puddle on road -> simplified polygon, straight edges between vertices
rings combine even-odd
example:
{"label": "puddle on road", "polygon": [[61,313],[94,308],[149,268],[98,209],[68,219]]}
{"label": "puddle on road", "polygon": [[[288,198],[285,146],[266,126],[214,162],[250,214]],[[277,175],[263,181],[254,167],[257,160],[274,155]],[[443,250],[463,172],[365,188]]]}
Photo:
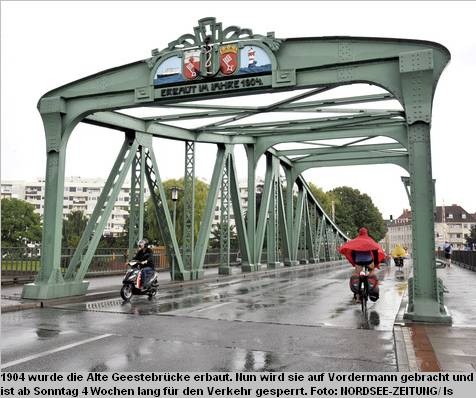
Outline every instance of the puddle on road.
{"label": "puddle on road", "polygon": [[[363,322],[360,305],[352,304],[347,282],[339,282],[341,276],[348,277],[350,270],[342,268],[330,273],[324,277],[311,270],[304,272],[289,271],[284,279],[280,279],[264,277],[256,279],[240,280],[233,283],[192,286],[179,291],[175,288],[161,291],[151,301],[145,296],[134,296],[131,301],[124,303],[120,298],[85,304],[67,304],[68,309],[141,315],[157,315],[168,314],[178,316],[187,316],[218,320],[262,322],[316,326],[326,326],[344,328],[362,328],[382,331],[391,330],[407,281],[396,281],[393,270],[384,269],[380,272],[381,282],[381,298],[369,306],[369,322]],[[296,275],[311,275],[306,282],[297,280]]]}
{"label": "puddle on road", "polygon": [[101,362],[94,363],[87,371],[90,372],[104,372],[116,370],[126,369],[130,368],[131,364],[139,362],[144,358],[153,354],[156,342],[155,339],[141,339],[141,341],[126,348],[126,352],[117,353],[112,355],[107,358],[103,358]]}

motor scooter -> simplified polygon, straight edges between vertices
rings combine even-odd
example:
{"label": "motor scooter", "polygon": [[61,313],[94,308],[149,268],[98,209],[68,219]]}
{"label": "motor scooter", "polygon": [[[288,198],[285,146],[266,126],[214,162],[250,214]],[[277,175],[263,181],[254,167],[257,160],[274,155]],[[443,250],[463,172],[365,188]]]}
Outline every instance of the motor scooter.
{"label": "motor scooter", "polygon": [[156,271],[146,287],[144,285],[144,281],[142,281],[142,275],[140,267],[140,262],[133,260],[128,263],[128,269],[122,283],[123,283],[120,293],[121,296],[124,301],[129,301],[133,295],[148,295],[149,299],[152,299],[157,293],[159,285],[158,280],[158,274]]}

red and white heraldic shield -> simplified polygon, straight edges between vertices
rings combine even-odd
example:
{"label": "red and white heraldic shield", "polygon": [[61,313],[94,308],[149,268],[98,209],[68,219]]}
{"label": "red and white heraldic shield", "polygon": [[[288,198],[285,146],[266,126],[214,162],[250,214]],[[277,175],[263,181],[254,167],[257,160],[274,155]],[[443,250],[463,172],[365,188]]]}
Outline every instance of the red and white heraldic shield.
{"label": "red and white heraldic shield", "polygon": [[200,70],[200,50],[190,51],[184,52],[183,65],[183,75],[186,79],[191,80],[195,79],[198,75]]}
{"label": "red and white heraldic shield", "polygon": [[227,45],[220,48],[220,70],[222,74],[227,75],[233,74],[236,70],[238,66],[238,47],[235,45]]}

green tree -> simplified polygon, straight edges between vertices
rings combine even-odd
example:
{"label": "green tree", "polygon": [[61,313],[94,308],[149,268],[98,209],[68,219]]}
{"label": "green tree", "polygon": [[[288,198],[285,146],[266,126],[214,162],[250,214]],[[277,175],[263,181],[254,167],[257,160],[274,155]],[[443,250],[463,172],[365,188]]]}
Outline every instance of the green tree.
{"label": "green tree", "polygon": [[334,200],[333,196],[330,192],[326,192],[322,189],[318,187],[314,184],[314,183],[310,182],[308,184],[312,194],[318,201],[322,207],[325,212],[330,216],[331,216],[332,208],[332,201]]}
{"label": "green tree", "polygon": [[71,211],[63,221],[63,227],[62,234],[63,238],[62,242],[64,247],[75,247],[77,246],[85,228],[88,220],[81,210]]}
{"label": "green tree", "polygon": [[[212,231],[211,233],[212,235],[209,242],[209,247],[215,249],[219,249],[220,247],[221,227],[221,223],[219,223]],[[230,250],[237,250],[238,248],[238,240],[234,225],[230,225],[229,227],[230,231]]]}
{"label": "green tree", "polygon": [[22,245],[27,242],[37,242],[41,241],[42,228],[40,216],[34,212],[35,208],[34,205],[22,200],[5,198],[1,200],[1,217],[2,215],[1,238],[2,246],[17,246]]}
{"label": "green tree", "polygon": [[[183,236],[184,204],[184,194],[183,190],[184,184],[184,178],[179,179],[170,179],[163,182],[164,189],[167,196],[167,202],[170,212],[171,218],[173,222],[173,202],[171,198],[171,188],[175,186],[180,189],[176,206],[176,229],[179,246],[182,246]],[[203,212],[205,208],[209,185],[195,178],[195,201],[194,224],[194,238],[197,239]],[[151,242],[155,242],[163,244],[159,229],[157,223],[156,213],[151,199],[149,198],[146,205],[147,207],[147,222],[145,216],[144,224],[148,222],[148,235],[144,234]]]}
{"label": "green tree", "polygon": [[359,190],[344,186],[333,189],[331,192],[335,199],[335,222],[339,228],[351,238],[355,237],[361,227],[367,228],[370,236],[377,241],[381,240],[384,237],[387,230],[380,211],[376,208],[371,199],[367,194],[361,194]]}
{"label": "green tree", "polygon": [[470,234],[465,235],[467,245],[472,249],[476,246],[476,225],[474,225],[471,227]]}

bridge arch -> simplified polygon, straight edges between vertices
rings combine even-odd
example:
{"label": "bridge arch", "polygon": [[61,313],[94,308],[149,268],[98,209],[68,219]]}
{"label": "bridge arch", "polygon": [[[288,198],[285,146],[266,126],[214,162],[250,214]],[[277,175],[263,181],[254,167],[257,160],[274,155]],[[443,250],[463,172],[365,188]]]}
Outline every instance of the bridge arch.
{"label": "bridge arch", "polygon": [[[309,154],[311,163],[340,162],[356,165],[366,161],[395,163],[408,170],[413,221],[415,271],[410,284],[408,318],[446,323],[449,319],[443,304],[441,283],[436,277],[433,247],[433,184],[431,172],[430,133],[432,101],[438,80],[450,57],[449,51],[439,43],[412,40],[337,36],[333,37],[278,39],[271,33],[260,35],[236,26],[224,29],[214,18],[200,19],[193,33],[183,35],[162,50],[153,50],[150,58],[106,70],[70,83],[46,93],[40,100],[38,107],[44,123],[47,146],[44,225],[41,269],[34,283],[24,286],[23,298],[50,298],[84,293],[87,286],[83,278],[127,171],[132,168],[131,239],[141,236],[141,214],[143,207],[140,192],[146,182],[149,186],[164,241],[176,261],[176,276],[183,279],[200,278],[216,200],[221,196],[221,216],[228,221],[231,207],[237,217],[236,221],[245,260],[243,271],[259,270],[262,246],[268,229],[272,250],[276,249],[277,234],[281,234],[286,263],[291,266],[297,262],[297,250],[302,242],[311,256],[315,256],[313,239],[317,236],[316,220],[320,220],[321,231],[333,235],[335,241],[348,239],[325,213],[310,192],[301,174],[307,167],[273,147],[280,143],[323,139],[387,136],[396,141],[401,147],[400,153],[397,145],[382,144],[350,151],[343,146],[333,154],[322,151]],[[65,154],[69,136],[78,122],[112,128],[124,133],[124,142],[95,209],[66,273],[61,272],[59,261],[60,257]],[[298,103],[303,99],[338,87],[357,83],[368,83],[384,89],[389,93],[373,96],[373,100],[396,99],[402,106],[404,111],[368,112],[330,119],[316,117],[289,122],[245,123],[240,121],[253,115],[294,110],[315,110],[323,105],[315,102]],[[184,248],[179,249],[152,145],[153,136],[185,141],[185,198],[188,210],[184,222]],[[193,224],[195,165],[195,145],[198,141],[213,144],[218,148],[209,195],[197,242],[192,234]],[[207,105],[199,101],[252,94],[299,91],[303,89],[307,91],[264,106]],[[237,191],[236,164],[233,149],[235,145],[244,145],[247,154],[248,216],[244,221]],[[192,103],[195,115],[178,114],[156,117],[135,117],[119,111],[127,108],[152,107],[190,108]],[[263,191],[264,202],[258,211],[256,205],[255,169],[258,159],[264,155],[266,159],[266,176]],[[171,122],[191,118],[200,119],[211,116],[223,119],[194,128],[175,127]],[[298,184],[298,201],[294,208],[291,189],[283,195],[278,169],[284,167],[287,181]],[[361,103],[362,97],[346,98],[347,103]],[[166,60],[171,60],[167,67],[159,69]]]}

